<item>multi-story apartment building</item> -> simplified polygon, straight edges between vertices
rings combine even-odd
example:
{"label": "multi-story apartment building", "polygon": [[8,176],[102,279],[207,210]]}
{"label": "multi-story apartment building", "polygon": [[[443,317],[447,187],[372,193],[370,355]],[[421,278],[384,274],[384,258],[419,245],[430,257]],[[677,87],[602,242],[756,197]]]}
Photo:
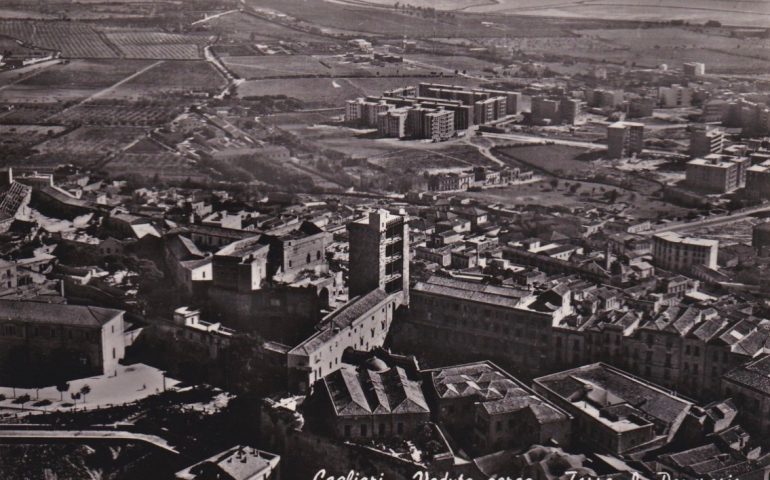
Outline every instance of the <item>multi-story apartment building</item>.
{"label": "multi-story apartment building", "polygon": [[759,164],[748,167],[746,173],[746,181],[745,192],[748,197],[759,200],[766,200],[770,199],[770,159]]}
{"label": "multi-story apartment building", "polygon": [[531,102],[531,122],[535,125],[554,124],[559,123],[561,119],[560,108],[560,102],[561,101],[540,95],[532,97]]}
{"label": "multi-story apartment building", "polygon": [[401,138],[405,138],[407,135],[406,122],[408,114],[408,108],[402,108],[397,108],[380,114],[378,118],[378,133],[380,137]]}
{"label": "multi-story apartment building", "polygon": [[685,86],[675,84],[669,87],[659,87],[659,105],[664,108],[689,107],[692,102],[692,89]]}
{"label": "multi-story apartment building", "polygon": [[[125,357],[124,311],[90,306],[53,304],[37,302],[8,300],[0,300],[0,365],[12,366],[13,362],[8,361],[8,356],[15,351],[21,351],[29,358],[48,363],[50,367],[74,369],[70,373],[74,376],[88,373],[115,375],[120,360]],[[18,364],[11,368],[19,368]]]}
{"label": "multi-story apartment building", "polygon": [[644,124],[631,122],[616,122],[608,126],[607,131],[608,154],[610,158],[625,158],[637,153],[641,153],[644,147]]}
{"label": "multi-story apartment building", "polygon": [[716,269],[719,240],[702,239],[690,237],[683,237],[673,232],[665,232],[653,235],[653,258],[656,266],[666,270],[688,272],[694,265],[703,265],[711,269]]}
{"label": "multi-story apartment building", "polygon": [[325,317],[318,326],[318,331],[288,352],[287,360],[290,388],[305,392],[316,382],[342,367],[342,356],[346,349],[367,351],[383,345],[393,320],[394,311],[401,303],[401,292],[389,294],[378,288],[362,295],[354,297],[346,304]]}
{"label": "multi-story apartment building", "polygon": [[504,117],[506,114],[506,97],[502,96],[497,96],[474,102],[474,123],[481,125],[489,123]]}
{"label": "multi-story apartment building", "polygon": [[349,262],[349,288],[351,296],[362,295],[376,289],[382,289],[389,294],[399,292],[404,305],[409,305],[409,263],[410,259],[409,228],[404,216],[394,215],[385,210],[378,210],[357,221],[349,223],[347,227],[350,247]]}
{"label": "multi-story apartment building", "polygon": [[732,192],[737,189],[743,188],[746,184],[747,171],[751,161],[745,157],[737,157],[728,155],[710,154],[700,158],[694,159],[687,163],[686,178],[686,183],[689,188],[708,193],[716,193],[720,194]]}
{"label": "multi-story apartment building", "polygon": [[702,113],[699,121],[706,123],[722,122],[728,110],[729,105],[727,101],[720,99],[714,99],[706,102],[705,101],[702,107]]}
{"label": "multi-story apartment building", "polygon": [[690,138],[690,145],[689,152],[692,157],[703,157],[710,154],[718,154],[722,153],[724,141],[724,131],[720,129],[709,129],[705,128],[697,128],[692,131]]}
{"label": "multi-story apartment building", "polygon": [[588,92],[588,104],[592,107],[613,109],[618,106],[623,102],[624,92],[619,90],[594,89],[594,90]]}
{"label": "multi-story apartment building", "polygon": [[581,112],[582,103],[580,100],[563,96],[560,101],[560,118],[561,122],[570,125],[576,124]]}
{"label": "multi-story apartment building", "polygon": [[684,75],[692,77],[697,76],[701,76],[705,74],[705,64],[698,62],[685,62],[682,67]]}

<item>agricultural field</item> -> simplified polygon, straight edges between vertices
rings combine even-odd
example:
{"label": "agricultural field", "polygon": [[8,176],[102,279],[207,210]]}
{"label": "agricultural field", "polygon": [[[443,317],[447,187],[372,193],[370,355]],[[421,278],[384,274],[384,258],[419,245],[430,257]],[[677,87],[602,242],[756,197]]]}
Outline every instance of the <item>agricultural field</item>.
{"label": "agricultural field", "polygon": [[208,32],[220,36],[223,42],[270,42],[280,40],[296,42],[337,43],[336,40],[323,35],[294,30],[280,24],[268,21],[246,13],[234,13],[211,19],[205,23]]}
{"label": "agricultural field", "polygon": [[4,106],[0,112],[0,124],[30,124],[41,123],[47,118],[53,115],[62,109],[62,105],[52,104],[9,104]]}
{"label": "agricultural field", "polygon": [[205,36],[194,36],[152,31],[128,31],[124,32],[105,32],[106,37],[117,46],[124,58],[146,58],[180,60],[195,60],[203,57],[203,45],[211,39]]}
{"label": "agricultural field", "polygon": [[238,87],[238,95],[242,97],[272,95],[285,95],[303,101],[310,107],[343,107],[346,100],[368,95],[378,95],[386,90],[425,82],[438,81],[457,84],[477,86],[479,82],[463,77],[437,76],[433,77],[397,77],[365,78],[307,78],[255,80],[245,82]]}
{"label": "agricultural field", "polygon": [[[600,0],[576,0],[547,3],[537,0],[413,0],[406,3],[419,7],[435,8],[439,10],[538,16],[598,18],[624,20],[631,18],[654,21],[667,21],[673,18],[703,23],[709,20],[717,20],[729,25],[766,26],[770,15],[763,3],[749,0],[699,0],[688,2],[684,5],[678,0],[638,0],[608,4]],[[393,3],[389,0],[334,0],[354,4],[368,4],[380,6],[392,7]]]}
{"label": "agricultural field", "polygon": [[40,71],[36,74],[18,83],[22,86],[44,87],[51,89],[61,88],[82,89],[99,89],[106,88],[148,66],[151,62],[147,61],[127,60],[73,60],[67,63],[58,64]]}
{"label": "agricultural field", "polygon": [[616,54],[609,57],[621,57],[627,61],[653,65],[664,63],[677,67],[688,61],[707,61],[710,71],[716,72],[725,71],[753,71],[766,72],[770,66],[770,39],[731,37],[719,29],[698,31],[693,29],[669,27],[665,28],[584,30],[580,32],[583,36],[577,43],[579,50],[585,41],[597,41],[616,46],[623,50],[613,49]]}
{"label": "agricultural field", "polygon": [[162,104],[128,104],[109,102],[90,102],[67,110],[50,118],[49,121],[67,125],[129,126],[156,126],[167,122],[174,118],[181,110],[183,106],[174,106]]}
{"label": "agricultural field", "polygon": [[[504,16],[495,14],[483,15],[464,15],[460,13],[435,17],[423,16],[421,12],[410,12],[396,11],[392,8],[374,8],[342,3],[340,0],[330,1],[306,2],[302,0],[245,0],[247,5],[262,8],[270,8],[329,29],[344,30],[350,32],[364,32],[394,38],[401,38],[405,35],[411,38],[478,38],[508,36],[525,37],[553,36],[566,35],[570,31],[577,28],[601,28],[606,25],[606,21],[582,18],[574,19],[569,18],[559,19],[518,16]],[[604,18],[600,15],[594,18]]]}
{"label": "agricultural field", "polygon": [[128,99],[140,99],[148,97],[162,97],[195,91],[217,92],[227,84],[222,76],[212,65],[205,61],[166,61],[122,84],[108,95],[109,98]]}
{"label": "agricultural field", "polygon": [[15,148],[32,146],[56,135],[60,134],[67,129],[61,126],[31,125],[0,125],[0,149],[7,148]]}
{"label": "agricultural field", "polygon": [[367,62],[354,62],[342,56],[280,55],[268,56],[229,56],[222,59],[227,68],[240,77],[249,80],[264,78],[291,77],[309,77],[313,76],[334,77],[354,76],[359,77],[428,75],[431,71],[427,68],[406,63],[386,63],[377,65]]}
{"label": "agricultural field", "polygon": [[85,158],[95,161],[115,151],[123,148],[144,135],[146,130],[136,127],[106,127],[84,126],[75,129],[64,135],[46,141],[36,146],[35,150],[42,156],[55,156],[61,158]]}
{"label": "agricultural field", "polygon": [[170,152],[163,152],[153,154],[123,153],[103,166],[104,170],[112,176],[118,176],[130,174],[139,175],[150,178],[157,175],[159,179],[178,181],[183,181],[188,178],[195,179],[202,176],[196,164],[180,155]]}
{"label": "agricultural field", "polygon": [[31,46],[61,51],[62,56],[70,58],[115,58],[121,54],[116,48],[108,43],[103,35],[92,28],[88,25],[76,22],[50,21],[43,21],[1,20],[0,25],[0,34],[21,40]]}
{"label": "agricultural field", "polygon": [[404,59],[428,66],[436,65],[444,68],[461,72],[465,72],[469,74],[480,74],[486,69],[491,69],[499,66],[499,65],[488,61],[467,56],[459,55],[444,56],[438,55],[421,54],[417,55],[406,55]]}

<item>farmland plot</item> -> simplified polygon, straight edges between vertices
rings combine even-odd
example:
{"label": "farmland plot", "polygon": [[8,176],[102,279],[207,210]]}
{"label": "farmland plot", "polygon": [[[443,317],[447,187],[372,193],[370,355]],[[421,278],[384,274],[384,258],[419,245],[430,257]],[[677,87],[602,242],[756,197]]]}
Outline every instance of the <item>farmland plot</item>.
{"label": "farmland plot", "polygon": [[140,31],[136,32],[106,32],[106,37],[118,47],[122,55],[127,58],[167,59],[180,60],[194,60],[202,58],[202,48],[200,44],[206,42],[207,37],[201,37],[150,31]]}
{"label": "farmland plot", "polygon": [[72,58],[114,58],[119,56],[119,52],[107,43],[103,35],[87,25],[75,22],[4,20],[0,22],[0,34],[19,39],[28,45],[36,47],[60,51],[62,56]]}

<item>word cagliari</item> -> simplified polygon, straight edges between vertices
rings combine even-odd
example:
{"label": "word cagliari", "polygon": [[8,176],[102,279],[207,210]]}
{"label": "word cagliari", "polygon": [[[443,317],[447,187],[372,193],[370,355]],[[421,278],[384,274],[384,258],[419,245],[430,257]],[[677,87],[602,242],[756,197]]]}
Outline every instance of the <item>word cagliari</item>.
{"label": "word cagliari", "polygon": [[[321,469],[314,475],[313,480],[385,480],[384,474],[374,475],[367,476],[353,470],[349,471],[347,475],[338,476],[332,475],[327,475],[326,469]],[[467,477],[461,474],[457,477],[451,477],[448,472],[440,476],[436,476],[427,472],[418,472],[411,476],[412,480],[475,480],[471,477]],[[499,476],[489,478],[489,480],[533,480],[532,478]]]}

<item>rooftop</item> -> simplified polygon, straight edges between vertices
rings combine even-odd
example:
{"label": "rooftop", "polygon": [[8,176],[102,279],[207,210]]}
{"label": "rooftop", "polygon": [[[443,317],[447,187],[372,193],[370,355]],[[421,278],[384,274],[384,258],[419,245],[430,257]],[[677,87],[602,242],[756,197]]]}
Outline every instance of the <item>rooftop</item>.
{"label": "rooftop", "polygon": [[9,320],[28,323],[55,325],[90,326],[101,326],[124,313],[122,310],[109,309],[105,308],[88,306],[52,304],[39,302],[24,301],[0,300],[0,320]]}

